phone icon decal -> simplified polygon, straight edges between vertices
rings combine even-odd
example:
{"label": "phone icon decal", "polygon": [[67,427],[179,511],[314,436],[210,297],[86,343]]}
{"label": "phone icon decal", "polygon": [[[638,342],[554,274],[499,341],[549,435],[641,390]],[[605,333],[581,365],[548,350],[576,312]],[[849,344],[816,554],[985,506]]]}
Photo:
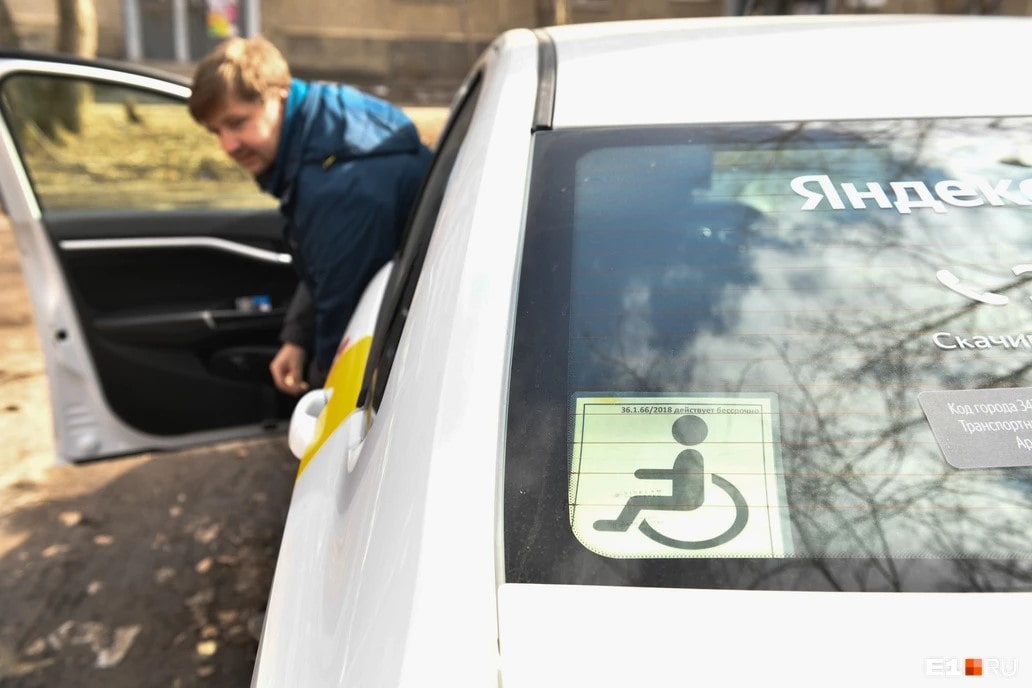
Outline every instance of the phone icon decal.
{"label": "phone icon decal", "polygon": [[955,292],[972,300],[980,302],[985,304],[997,306],[1002,306],[1009,303],[1009,298],[1005,295],[972,287],[962,283],[960,279],[949,270],[943,269],[936,272],[936,277],[940,283]]}

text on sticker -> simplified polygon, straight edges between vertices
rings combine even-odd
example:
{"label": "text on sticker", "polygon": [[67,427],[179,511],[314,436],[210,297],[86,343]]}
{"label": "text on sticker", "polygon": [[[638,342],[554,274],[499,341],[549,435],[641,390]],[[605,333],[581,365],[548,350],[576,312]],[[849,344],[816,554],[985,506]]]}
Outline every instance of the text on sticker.
{"label": "text on sticker", "polygon": [[[883,209],[893,208],[902,214],[910,214],[914,208],[927,208],[939,213],[945,213],[948,206],[958,207],[997,206],[1011,205],[1032,206],[1032,179],[1019,180],[1001,180],[994,184],[985,180],[945,180],[938,182],[930,189],[924,181],[890,181],[888,192],[880,182],[844,182],[836,185],[828,175],[806,175],[796,177],[790,181],[791,189],[805,200],[800,210],[812,211],[825,204],[835,210],[847,209],[846,201],[852,209],[866,209],[868,201]],[[866,190],[859,189],[862,184]]]}

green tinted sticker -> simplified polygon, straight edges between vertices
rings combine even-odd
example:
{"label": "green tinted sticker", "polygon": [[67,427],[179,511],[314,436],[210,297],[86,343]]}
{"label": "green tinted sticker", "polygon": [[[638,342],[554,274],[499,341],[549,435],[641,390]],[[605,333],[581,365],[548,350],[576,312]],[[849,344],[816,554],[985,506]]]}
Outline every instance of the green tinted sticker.
{"label": "green tinted sticker", "polygon": [[695,394],[680,396],[575,396],[569,491],[570,517],[574,534],[584,546],[600,555],[617,558],[703,557],[780,557],[791,554],[783,475],[780,466],[776,395],[717,395]]}

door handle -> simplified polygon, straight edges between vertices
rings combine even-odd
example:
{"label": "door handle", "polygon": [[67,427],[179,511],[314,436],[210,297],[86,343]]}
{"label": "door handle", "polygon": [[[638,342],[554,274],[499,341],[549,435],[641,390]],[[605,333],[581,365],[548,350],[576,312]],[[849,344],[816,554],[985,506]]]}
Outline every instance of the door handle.
{"label": "door handle", "polygon": [[317,420],[328,402],[329,395],[325,389],[320,388],[309,391],[301,398],[295,407],[291,417],[288,434],[288,443],[290,450],[294,456],[300,459],[315,436]]}

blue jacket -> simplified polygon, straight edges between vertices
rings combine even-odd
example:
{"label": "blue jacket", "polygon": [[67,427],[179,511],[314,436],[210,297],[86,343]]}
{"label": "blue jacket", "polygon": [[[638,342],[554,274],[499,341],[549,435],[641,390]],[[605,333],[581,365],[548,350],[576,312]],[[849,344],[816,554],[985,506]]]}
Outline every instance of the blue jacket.
{"label": "blue jacket", "polygon": [[315,311],[314,342],[296,341],[297,323],[287,322],[282,338],[313,348],[316,363],[325,370],[330,367],[345,328],[366,284],[395,253],[406,221],[429,164],[430,150],[420,141],[414,124],[399,108],[345,85],[293,80],[286,103],[276,161],[258,180],[262,189],[281,199],[280,210],[286,219],[285,236],[302,284],[309,290]]}

